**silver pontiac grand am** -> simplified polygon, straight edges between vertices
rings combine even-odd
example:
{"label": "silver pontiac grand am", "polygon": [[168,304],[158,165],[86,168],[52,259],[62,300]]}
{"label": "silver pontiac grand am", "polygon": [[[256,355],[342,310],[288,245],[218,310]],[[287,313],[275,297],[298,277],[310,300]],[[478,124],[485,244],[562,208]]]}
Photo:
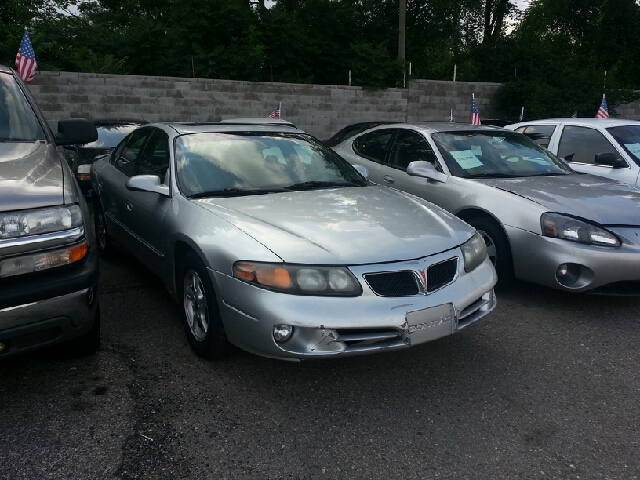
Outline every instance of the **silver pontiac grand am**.
{"label": "silver pontiac grand am", "polygon": [[115,246],[130,252],[163,280],[170,292],[184,308],[184,326],[189,343],[197,355],[215,359],[228,353],[230,344],[259,355],[290,360],[341,356],[401,349],[449,335],[479,319],[495,308],[493,288],[497,278],[483,241],[474,229],[435,205],[386,187],[370,185],[356,169],[314,138],[283,122],[271,124],[227,123],[210,124],[152,124],[135,130],[107,157],[92,164],[92,190],[99,248],[104,258],[113,255]]}
{"label": "silver pontiac grand am", "polygon": [[567,163],[520,134],[500,129],[448,123],[423,123],[387,125],[370,130],[333,148],[352,164],[366,167],[370,171],[369,179],[380,184],[392,186],[437,204],[475,227],[485,240],[499,277],[499,285],[509,286],[514,277],[565,291],[640,295],[640,189],[613,180],[573,171]]}

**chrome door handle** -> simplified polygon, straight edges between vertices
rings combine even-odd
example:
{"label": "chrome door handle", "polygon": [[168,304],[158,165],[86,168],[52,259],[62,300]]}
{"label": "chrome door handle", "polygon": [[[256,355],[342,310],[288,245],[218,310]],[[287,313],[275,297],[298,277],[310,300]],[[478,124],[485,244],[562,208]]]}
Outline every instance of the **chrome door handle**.
{"label": "chrome door handle", "polygon": [[133,209],[133,205],[128,201],[125,202],[125,206],[127,210],[127,211],[131,212]]}
{"label": "chrome door handle", "polygon": [[387,183],[392,184],[396,181],[395,180],[392,176],[386,175],[383,178],[384,182]]}

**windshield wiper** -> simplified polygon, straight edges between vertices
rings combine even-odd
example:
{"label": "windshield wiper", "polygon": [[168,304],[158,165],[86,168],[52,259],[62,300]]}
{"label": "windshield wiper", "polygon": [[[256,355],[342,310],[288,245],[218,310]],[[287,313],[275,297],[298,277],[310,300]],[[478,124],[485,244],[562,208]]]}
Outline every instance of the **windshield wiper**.
{"label": "windshield wiper", "polygon": [[477,178],[515,178],[522,177],[522,175],[513,174],[497,173],[482,173],[480,174],[470,175],[463,178],[472,178],[470,179]]}
{"label": "windshield wiper", "polygon": [[346,187],[357,186],[356,184],[350,183],[342,183],[326,181],[309,181],[300,183],[287,186],[285,190],[310,190],[323,188]]}
{"label": "windshield wiper", "polygon": [[279,193],[286,192],[286,189],[254,189],[232,188],[227,189],[206,191],[193,194],[188,196],[188,198],[193,199],[213,197],[233,197],[240,196],[257,195],[273,193]]}

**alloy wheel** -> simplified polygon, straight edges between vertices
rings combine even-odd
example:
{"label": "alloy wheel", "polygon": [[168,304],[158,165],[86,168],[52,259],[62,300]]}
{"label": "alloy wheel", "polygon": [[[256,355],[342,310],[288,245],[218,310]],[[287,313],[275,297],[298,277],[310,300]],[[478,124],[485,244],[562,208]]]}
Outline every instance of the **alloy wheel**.
{"label": "alloy wheel", "polygon": [[185,274],[183,292],[184,307],[187,323],[191,333],[197,341],[204,341],[209,327],[207,300],[204,286],[197,272],[189,269]]}

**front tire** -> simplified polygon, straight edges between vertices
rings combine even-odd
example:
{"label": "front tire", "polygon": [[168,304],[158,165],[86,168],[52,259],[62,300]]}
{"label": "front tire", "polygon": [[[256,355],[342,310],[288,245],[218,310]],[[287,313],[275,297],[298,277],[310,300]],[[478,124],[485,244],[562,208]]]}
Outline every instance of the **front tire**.
{"label": "front tire", "polygon": [[478,217],[468,220],[468,223],[475,228],[485,241],[487,248],[488,255],[496,270],[498,277],[497,287],[502,288],[507,288],[514,283],[514,279],[513,262],[509,242],[502,228],[494,221],[489,218]]}
{"label": "front tire", "polygon": [[185,256],[181,264],[179,279],[180,290],[184,314],[183,318],[185,333],[192,350],[199,356],[209,360],[221,358],[229,354],[231,346],[227,339],[226,333],[221,318],[212,282],[206,269],[202,262],[195,254],[190,253]]}
{"label": "front tire", "polygon": [[101,257],[106,260],[110,260],[114,258],[116,254],[115,248],[107,230],[106,218],[102,209],[96,200],[94,203],[94,216],[96,236],[99,252]]}

